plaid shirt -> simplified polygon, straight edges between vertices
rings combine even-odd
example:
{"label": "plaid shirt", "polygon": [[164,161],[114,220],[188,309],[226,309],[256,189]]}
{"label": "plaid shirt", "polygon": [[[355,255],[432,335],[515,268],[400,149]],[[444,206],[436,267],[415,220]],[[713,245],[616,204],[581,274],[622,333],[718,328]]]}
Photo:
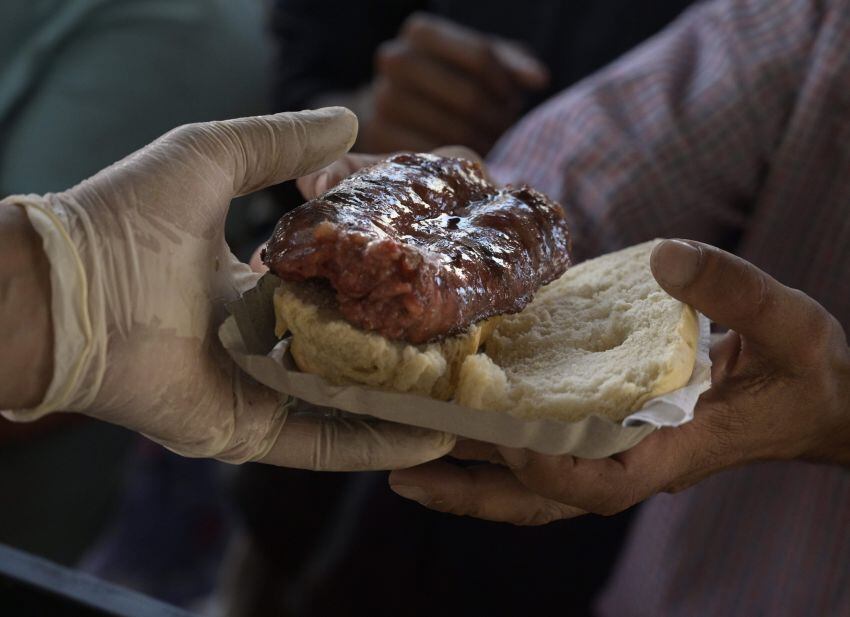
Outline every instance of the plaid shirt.
{"label": "plaid shirt", "polygon": [[[664,32],[598,74],[559,95],[528,116],[494,151],[491,162],[494,177],[506,182],[526,182],[562,201],[572,222],[580,258],[661,236],[694,238],[731,249],[790,286],[798,287],[821,302],[850,330],[850,0],[714,0],[694,7]],[[657,496],[644,505],[614,574],[597,605],[601,615],[691,616],[696,615],[850,615],[850,469],[796,462],[759,464],[721,473],[680,494]]]}

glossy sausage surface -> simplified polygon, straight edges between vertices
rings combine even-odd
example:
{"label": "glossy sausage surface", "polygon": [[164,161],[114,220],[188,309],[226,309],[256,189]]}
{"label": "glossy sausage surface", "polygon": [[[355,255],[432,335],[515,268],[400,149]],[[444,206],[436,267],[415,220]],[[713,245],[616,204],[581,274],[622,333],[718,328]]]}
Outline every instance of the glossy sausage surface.
{"label": "glossy sausage surface", "polygon": [[489,316],[520,311],[531,299],[538,288],[560,276],[570,264],[568,231],[561,206],[529,187],[498,189],[487,180],[477,163],[425,154],[402,154],[354,173],[329,191],[281,217],[262,257],[270,270],[285,280],[326,279],[335,290],[341,313],[350,323],[392,339],[402,339],[417,344],[460,333],[474,323]]}

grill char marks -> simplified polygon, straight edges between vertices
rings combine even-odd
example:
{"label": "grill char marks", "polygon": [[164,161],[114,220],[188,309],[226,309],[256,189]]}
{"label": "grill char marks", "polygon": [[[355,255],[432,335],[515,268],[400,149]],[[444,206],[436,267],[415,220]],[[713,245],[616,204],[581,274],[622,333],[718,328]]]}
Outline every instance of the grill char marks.
{"label": "grill char marks", "polygon": [[542,194],[527,187],[498,189],[486,179],[479,165],[468,161],[425,154],[402,154],[354,173],[328,192],[283,216],[279,221],[262,257],[270,270],[286,281],[326,278],[335,290],[341,313],[352,324],[388,337],[418,344],[463,332],[469,325],[487,317],[522,310],[539,287],[559,277],[569,265],[569,235],[561,208]]}

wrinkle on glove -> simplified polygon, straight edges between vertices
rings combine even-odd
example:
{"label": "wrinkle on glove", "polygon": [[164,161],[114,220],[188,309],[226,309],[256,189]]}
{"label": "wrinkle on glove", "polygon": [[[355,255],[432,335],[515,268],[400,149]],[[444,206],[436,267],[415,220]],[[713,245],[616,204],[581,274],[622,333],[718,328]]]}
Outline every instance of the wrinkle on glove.
{"label": "wrinkle on glove", "polygon": [[424,452],[431,460],[446,454],[453,449],[456,439],[454,435],[421,428],[377,420],[343,412],[317,407],[293,398],[285,431],[261,462],[287,467],[329,471],[353,471],[365,469],[402,469],[421,464]]}
{"label": "wrinkle on glove", "polygon": [[442,456],[452,448],[453,436],[367,420],[301,413],[288,421],[293,400],[258,384],[239,370],[219,344],[215,328],[223,316],[224,305],[255,284],[258,276],[233,256],[224,240],[224,224],[231,198],[319,169],[345,154],[356,138],[356,117],[341,107],[320,110],[182,126],[68,191],[44,196],[18,196],[6,200],[24,207],[50,261],[54,336],[54,375],[42,403],[35,409],[2,412],[12,420],[31,420],[57,410],[76,411],[135,430],[179,454],[194,457],[211,457],[233,463],[255,460],[307,469],[350,470],[406,467]]}

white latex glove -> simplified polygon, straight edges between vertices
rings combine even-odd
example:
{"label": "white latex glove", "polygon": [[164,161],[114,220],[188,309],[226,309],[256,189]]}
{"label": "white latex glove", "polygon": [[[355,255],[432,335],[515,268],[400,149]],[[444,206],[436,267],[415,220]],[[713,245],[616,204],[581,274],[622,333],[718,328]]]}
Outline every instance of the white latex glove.
{"label": "white latex glove", "polygon": [[37,409],[3,412],[11,420],[30,420],[56,410],[78,411],[138,431],[181,455],[215,458],[234,463],[256,460],[277,465],[309,469],[338,470],[402,468],[439,457],[452,449],[453,436],[399,425],[325,415],[291,413],[283,398],[243,375],[222,350],[215,331],[223,316],[223,305],[254,285],[257,276],[235,259],[224,241],[224,222],[231,198],[319,169],[344,154],[356,138],[357,118],[343,107],[182,126],[74,188],[59,194],[12,197],[5,201],[23,205],[35,230],[41,235],[51,267],[52,313],[55,336],[53,378],[43,402]]}

